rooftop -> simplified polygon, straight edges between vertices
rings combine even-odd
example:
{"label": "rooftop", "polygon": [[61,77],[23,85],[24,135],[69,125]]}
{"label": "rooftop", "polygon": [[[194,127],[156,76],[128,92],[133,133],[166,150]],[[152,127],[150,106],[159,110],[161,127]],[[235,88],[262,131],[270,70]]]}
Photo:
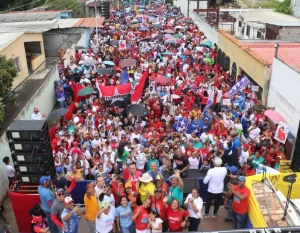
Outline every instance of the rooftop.
{"label": "rooftop", "polygon": [[[282,61],[294,69],[298,71],[300,71],[300,43],[277,43],[279,45],[278,49],[278,53],[277,57]],[[271,42],[267,43],[252,43],[246,44],[249,48],[257,53],[262,57],[267,60],[269,64],[273,64],[273,59],[275,56],[275,44],[277,44],[273,42],[269,43]]]}
{"label": "rooftop", "polygon": [[290,27],[300,27],[300,20],[298,21],[284,22],[280,21],[276,21],[264,22],[267,24],[279,26]]}
{"label": "rooftop", "polygon": [[232,14],[232,16],[240,20],[242,20],[245,22],[262,22],[266,23],[267,22],[269,23],[273,21],[276,22],[300,22],[300,19],[296,17],[289,15],[281,13],[275,12],[274,10],[266,9],[257,9],[257,10],[242,12],[240,12]]}
{"label": "rooftop", "polygon": [[18,39],[23,33],[21,32],[17,32],[12,33],[0,33],[0,51],[1,51],[14,41]]}
{"label": "rooftop", "polygon": [[104,17],[98,17],[97,19],[97,23],[96,25],[96,21],[95,19],[97,18],[81,18],[81,19],[77,21],[78,22],[74,24],[73,27],[84,27],[89,28],[98,26],[102,25],[104,21]]}
{"label": "rooftop", "polygon": [[68,10],[58,11],[39,10],[37,11],[28,11],[12,12],[4,14],[0,14],[0,23],[15,22],[20,22],[39,21],[46,21],[56,19],[57,15],[61,13],[62,12],[72,12]]}

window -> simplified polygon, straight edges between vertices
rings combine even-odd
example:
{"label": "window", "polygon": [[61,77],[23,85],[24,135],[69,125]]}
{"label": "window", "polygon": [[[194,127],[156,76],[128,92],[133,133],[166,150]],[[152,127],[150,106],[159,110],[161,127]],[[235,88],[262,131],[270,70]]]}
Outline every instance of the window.
{"label": "window", "polygon": [[239,20],[238,27],[242,27],[242,22],[240,21]]}
{"label": "window", "polygon": [[262,39],[262,33],[259,31],[257,31],[257,38]]}
{"label": "window", "polygon": [[247,26],[246,35],[249,36],[250,36],[250,26]]}
{"label": "window", "polygon": [[21,66],[20,57],[17,57],[13,59],[16,67],[17,68],[17,72],[20,73],[22,71]]}

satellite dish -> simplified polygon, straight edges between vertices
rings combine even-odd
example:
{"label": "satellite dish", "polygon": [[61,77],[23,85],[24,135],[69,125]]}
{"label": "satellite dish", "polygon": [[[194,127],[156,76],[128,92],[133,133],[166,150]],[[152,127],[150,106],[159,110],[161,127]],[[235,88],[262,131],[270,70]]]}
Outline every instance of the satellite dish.
{"label": "satellite dish", "polygon": [[283,181],[289,183],[291,183],[292,184],[296,182],[297,174],[292,174],[288,175],[284,177],[283,176]]}

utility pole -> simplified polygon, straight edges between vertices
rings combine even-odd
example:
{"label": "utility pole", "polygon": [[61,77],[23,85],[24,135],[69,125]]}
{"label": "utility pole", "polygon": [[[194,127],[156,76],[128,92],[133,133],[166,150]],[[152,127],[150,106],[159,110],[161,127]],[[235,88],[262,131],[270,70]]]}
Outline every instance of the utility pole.
{"label": "utility pole", "polygon": [[95,13],[96,27],[96,34],[97,42],[96,43],[98,49],[99,47],[99,41],[98,32],[98,28],[97,13],[97,0],[95,0]]}

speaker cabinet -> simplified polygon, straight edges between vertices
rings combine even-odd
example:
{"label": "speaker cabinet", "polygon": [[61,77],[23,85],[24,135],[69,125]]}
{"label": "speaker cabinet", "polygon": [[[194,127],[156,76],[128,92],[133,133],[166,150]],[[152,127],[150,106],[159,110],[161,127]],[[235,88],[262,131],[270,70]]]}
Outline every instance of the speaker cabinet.
{"label": "speaker cabinet", "polygon": [[51,149],[51,145],[49,141],[44,142],[36,141],[13,141],[9,143],[10,148],[12,152],[29,152],[33,153],[44,152],[48,150],[49,150],[49,146]]}
{"label": "speaker cabinet", "polygon": [[9,141],[45,141],[49,136],[49,132],[48,125],[47,121],[43,120],[18,120],[13,122],[6,132]]}
{"label": "speaker cabinet", "polygon": [[50,149],[50,153],[32,153],[20,152],[16,152],[12,153],[12,158],[15,163],[20,164],[28,164],[45,163],[48,161],[53,161],[53,156]]}
{"label": "speaker cabinet", "polygon": [[41,176],[48,173],[48,172],[53,171],[53,169],[54,165],[52,161],[52,163],[48,164],[50,163],[28,164],[15,164],[15,168],[18,173],[27,174],[25,173],[34,174],[40,174],[40,176]]}
{"label": "speaker cabinet", "polygon": [[105,18],[106,19],[110,19],[110,5],[109,1],[101,1],[100,4],[100,8],[101,16]]}

